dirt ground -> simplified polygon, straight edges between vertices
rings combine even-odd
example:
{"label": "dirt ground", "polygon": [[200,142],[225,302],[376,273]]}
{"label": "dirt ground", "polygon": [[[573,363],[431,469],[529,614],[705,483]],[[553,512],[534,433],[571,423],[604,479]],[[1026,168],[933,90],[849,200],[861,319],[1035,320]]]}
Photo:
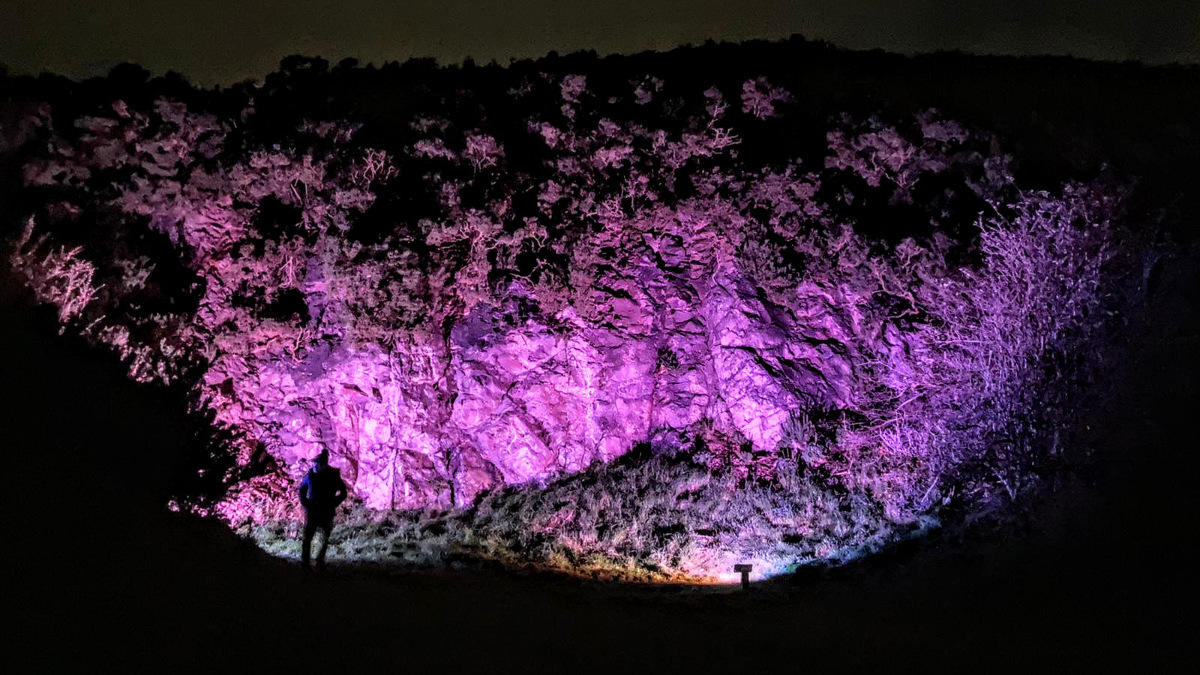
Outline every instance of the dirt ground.
{"label": "dirt ground", "polygon": [[173,394],[132,384],[111,359],[57,334],[46,311],[29,309],[26,298],[5,289],[0,300],[0,386],[9,402],[0,408],[4,444],[5,608],[11,618],[5,660],[19,671],[48,672],[65,667],[129,671],[369,669],[379,672],[639,671],[757,672],[772,664],[781,672],[877,670],[993,671],[1052,670],[1164,672],[1194,665],[1195,599],[1186,592],[1195,564],[1185,553],[1194,535],[1197,502],[1191,424],[1200,409],[1195,364],[1198,343],[1193,322],[1139,357],[1110,406],[1096,414],[1096,467],[1033,506],[1022,524],[957,536],[941,535],[838,570],[772,580],[749,590],[616,586],[530,575],[330,569],[322,576],[306,575],[293,564],[269,558],[218,524],[170,513],[164,507],[171,476],[180,470],[186,437],[181,401]]}

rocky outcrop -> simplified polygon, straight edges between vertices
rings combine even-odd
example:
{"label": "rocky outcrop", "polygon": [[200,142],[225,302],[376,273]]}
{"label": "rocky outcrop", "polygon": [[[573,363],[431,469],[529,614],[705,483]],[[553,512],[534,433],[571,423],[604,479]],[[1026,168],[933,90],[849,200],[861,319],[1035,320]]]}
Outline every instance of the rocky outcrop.
{"label": "rocky outcrop", "polygon": [[582,320],[569,308],[553,318],[521,311],[519,294],[504,308],[481,303],[450,328],[447,341],[436,335],[419,336],[389,348],[324,341],[296,356],[218,360],[205,375],[219,423],[245,428],[287,466],[299,467],[322,447],[329,447],[355,491],[374,509],[470,502],[478,492],[503,485],[546,481],[622,455],[639,442],[673,443],[702,422],[768,451],[779,447],[787,420],[803,411],[852,407],[861,387],[853,364],[880,326],[866,326],[854,304],[834,290],[810,284],[797,288],[796,312],[766,302],[734,261],[697,258],[681,243],[672,251],[661,245],[627,253],[637,263],[619,261],[610,277],[594,291],[595,320]]}

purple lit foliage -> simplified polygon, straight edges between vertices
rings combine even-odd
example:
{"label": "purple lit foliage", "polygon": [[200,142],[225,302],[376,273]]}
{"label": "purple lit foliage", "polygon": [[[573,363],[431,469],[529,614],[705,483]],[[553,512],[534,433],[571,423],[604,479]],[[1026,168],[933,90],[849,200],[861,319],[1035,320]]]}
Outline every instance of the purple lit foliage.
{"label": "purple lit foliage", "polygon": [[[699,522],[659,568],[709,576],[735,556],[750,556],[760,570],[840,555],[914,523],[956,492],[983,501],[1020,492],[1038,458],[1035,439],[1053,421],[1035,411],[1068,389],[1055,380],[1097,322],[1110,225],[1120,214],[1122,193],[1093,185],[1066,185],[1058,193],[1018,191],[992,138],[927,112],[896,124],[845,119],[829,132],[826,164],[746,165],[737,153],[748,130],[786,115],[793,96],[761,77],[742,83],[733,112],[719,87],[682,97],[653,77],[631,83],[627,98],[646,114],[623,122],[617,96],[602,105],[582,75],[544,76],[512,89],[513,103],[528,111],[523,130],[458,125],[434,109],[413,118],[405,148],[376,149],[357,142],[357,125],[339,121],[303,122],[285,145],[261,144],[231,121],[166,100],[140,111],[118,102],[107,115],[82,117],[25,167],[27,185],[66,188],[70,196],[44,208],[11,257],[39,298],[57,305],[62,322],[117,350],[138,381],[185,379],[218,426],[239,437],[238,462],[247,466],[261,443],[279,471],[255,477],[239,474],[215,512],[233,523],[287,518],[288,485],[320,447],[328,447],[356,497],[370,510],[465,506],[504,485],[541,485],[609,463],[643,442],[656,454],[691,453],[712,481],[675,464],[661,470],[724,504],[755,488],[783,514],[771,526],[804,545],[694,534]],[[867,203],[921,209],[929,235],[868,236],[858,226]],[[537,527],[576,554],[617,555],[623,544],[590,533],[564,510]],[[836,507],[796,507],[817,494],[884,514],[820,545],[811,517],[835,518]],[[104,249],[73,243],[63,223],[93,221],[115,229],[117,244]],[[407,189],[433,205],[415,213],[386,211],[387,200]],[[174,261],[149,257],[138,248],[155,237],[168,240]],[[362,225],[382,213],[396,219],[369,237]],[[167,262],[191,276],[167,290]],[[142,309],[172,292],[181,300]]]}

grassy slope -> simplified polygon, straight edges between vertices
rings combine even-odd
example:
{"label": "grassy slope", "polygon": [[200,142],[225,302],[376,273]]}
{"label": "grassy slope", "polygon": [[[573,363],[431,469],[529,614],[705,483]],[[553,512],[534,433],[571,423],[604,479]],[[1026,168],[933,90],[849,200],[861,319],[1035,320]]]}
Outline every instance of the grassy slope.
{"label": "grassy slope", "polygon": [[[843,561],[915,531],[921,524],[900,527],[884,518],[880,508],[863,497],[840,494],[809,481],[795,480],[786,485],[735,481],[727,472],[713,472],[684,452],[675,455],[627,456],[609,465],[596,464],[585,472],[562,478],[546,486],[509,487],[483,496],[472,508],[449,513],[411,512],[373,513],[355,505],[348,508],[334,534],[333,556],[341,560],[421,566],[451,564],[477,565],[495,562],[512,567],[534,567],[595,578],[634,581],[729,581],[733,563],[754,561],[758,577],[789,570],[769,567],[781,559],[801,564],[835,558]],[[286,557],[299,557],[296,522],[278,522],[241,529],[267,550]]]}

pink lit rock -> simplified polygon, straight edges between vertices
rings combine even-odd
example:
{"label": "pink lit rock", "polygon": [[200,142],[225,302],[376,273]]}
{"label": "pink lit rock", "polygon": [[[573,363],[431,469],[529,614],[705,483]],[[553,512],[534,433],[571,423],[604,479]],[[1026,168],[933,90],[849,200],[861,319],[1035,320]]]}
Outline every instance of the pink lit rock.
{"label": "pink lit rock", "polygon": [[[747,168],[737,154],[744,135],[786,113],[792,95],[761,77],[681,98],[653,77],[630,84],[629,97],[647,119],[622,123],[616,109],[593,114],[586,76],[525,81],[521,98],[540,86],[549,109],[526,111],[515,127],[490,128],[483,117],[460,129],[444,109],[415,115],[407,136],[386,149],[358,144],[355,123],[301,121],[288,145],[260,143],[234,123],[166,100],[140,112],[123,105],[76,122],[76,135],[52,133],[24,167],[26,185],[70,193],[34,224],[10,259],[33,290],[89,338],[114,348],[138,380],[187,381],[216,425],[240,440],[239,461],[261,442],[276,473],[242,481],[222,512],[230,520],[279,512],[310,457],[327,447],[353,493],[370,510],[468,506],[484,492],[508,485],[542,485],[648,444],[656,451],[688,449],[693,439],[721,439],[715,454],[745,451],[739,470],[795,453],[902,522],[934,504],[944,479],[1031,407],[1024,393],[1046,345],[1079,330],[1097,301],[1106,225],[1121,197],[1078,185],[1055,195],[1013,191],[1007,158],[993,153],[991,138],[924,112],[906,130],[875,120],[844,120],[828,132],[825,166],[810,171],[796,159]],[[926,208],[931,236],[882,243],[854,231],[858,204],[906,205],[924,179],[951,176]],[[839,415],[837,449],[792,437],[799,419]],[[93,222],[114,228],[113,249],[88,250],[63,223]],[[4,144],[29,143],[51,118],[42,109]],[[725,571],[736,561],[714,549],[690,552]],[[952,198],[980,207],[964,222],[940,201]],[[950,264],[948,251],[959,242],[982,262]],[[135,250],[152,239],[174,254],[153,260]],[[982,230],[977,241],[951,242],[944,231]],[[571,523],[565,514],[545,531],[557,531]],[[727,110],[740,93],[742,116]],[[654,129],[654,114],[673,120]]]}

